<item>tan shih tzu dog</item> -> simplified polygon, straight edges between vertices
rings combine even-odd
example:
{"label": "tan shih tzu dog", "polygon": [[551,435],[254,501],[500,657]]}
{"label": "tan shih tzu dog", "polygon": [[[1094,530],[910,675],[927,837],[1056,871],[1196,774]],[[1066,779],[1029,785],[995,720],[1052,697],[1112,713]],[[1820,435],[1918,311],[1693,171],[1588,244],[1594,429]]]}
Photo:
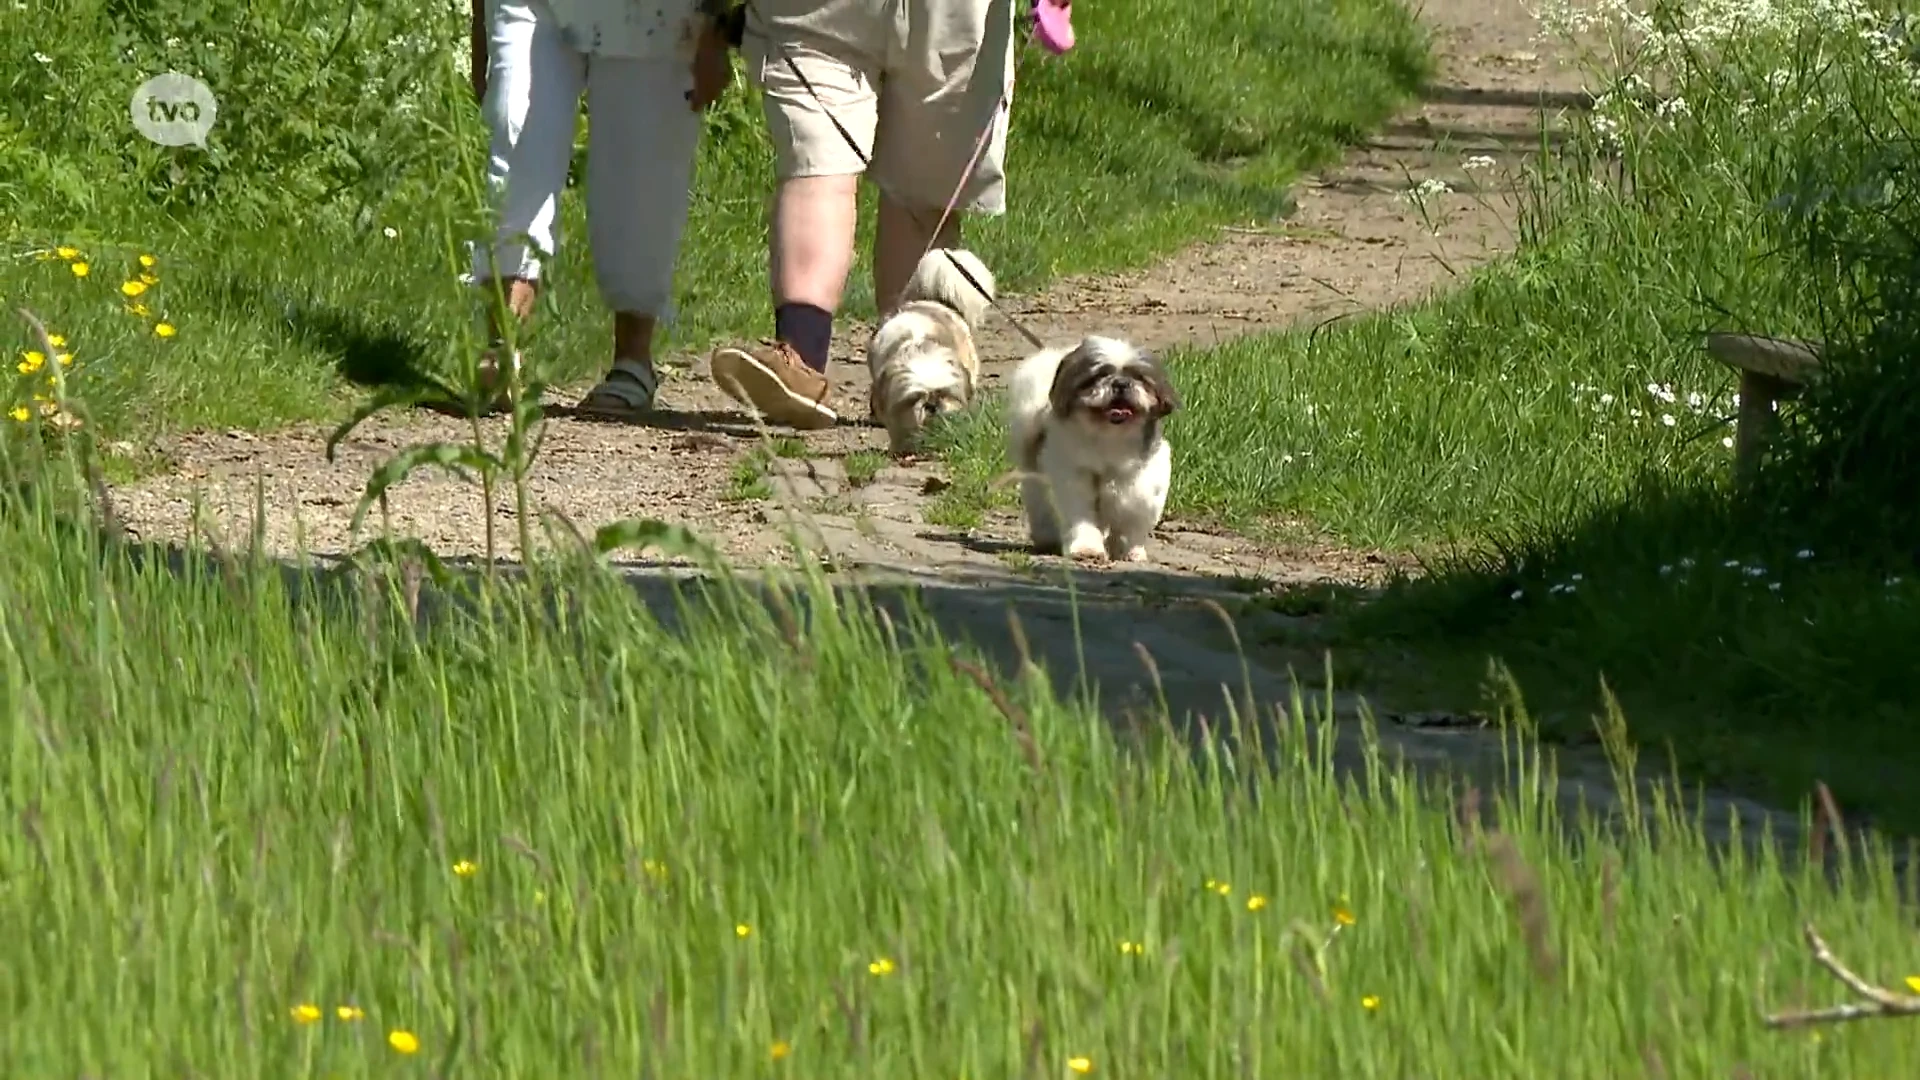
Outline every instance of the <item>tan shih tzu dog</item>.
{"label": "tan shih tzu dog", "polygon": [[1020,488],[1033,546],[1039,553],[1064,553],[1073,558],[1145,561],[1147,540],[1163,515],[1171,478],[1171,450],[1162,430],[1164,420],[1181,406],[1160,361],[1123,340],[1089,335],[1075,347],[1042,350],[1025,359],[1012,375],[1008,391],[1009,456],[1021,478]]}
{"label": "tan shih tzu dog", "polygon": [[891,452],[899,456],[917,451],[922,432],[932,420],[966,407],[979,383],[980,365],[973,335],[993,298],[995,279],[978,257],[962,249],[933,249],[920,260],[904,291],[902,305],[881,324],[866,350],[871,379],[870,413],[887,430]]}

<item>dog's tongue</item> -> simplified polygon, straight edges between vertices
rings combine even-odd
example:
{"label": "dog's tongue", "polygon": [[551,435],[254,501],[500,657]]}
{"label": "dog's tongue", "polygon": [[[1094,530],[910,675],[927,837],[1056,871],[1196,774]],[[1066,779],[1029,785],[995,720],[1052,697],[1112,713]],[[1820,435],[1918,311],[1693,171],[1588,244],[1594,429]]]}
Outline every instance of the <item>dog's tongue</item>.
{"label": "dog's tongue", "polygon": [[1107,410],[1107,417],[1110,422],[1116,424],[1128,422],[1134,417],[1134,412],[1131,408],[1123,407],[1112,407]]}

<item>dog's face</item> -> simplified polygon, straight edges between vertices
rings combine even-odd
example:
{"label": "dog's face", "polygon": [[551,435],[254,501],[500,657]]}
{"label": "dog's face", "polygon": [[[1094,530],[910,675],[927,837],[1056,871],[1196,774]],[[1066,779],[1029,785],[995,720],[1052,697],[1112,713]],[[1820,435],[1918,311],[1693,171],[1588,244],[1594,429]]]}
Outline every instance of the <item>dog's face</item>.
{"label": "dog's face", "polygon": [[1179,409],[1179,400],[1159,359],[1125,342],[1107,338],[1089,337],[1060,361],[1050,392],[1051,411],[1062,421],[1076,423],[1102,434],[1135,433],[1150,439],[1163,419]]}
{"label": "dog's face", "polygon": [[894,453],[918,452],[925,430],[964,408],[966,402],[957,387],[926,390],[915,388],[886,406],[883,423],[888,431]]}
{"label": "dog's face", "polygon": [[966,407],[970,400],[971,380],[966,371],[943,355],[936,353],[914,356],[900,363],[890,364],[879,373],[873,387],[873,414],[888,431],[891,451],[898,456],[919,452],[925,431]]}

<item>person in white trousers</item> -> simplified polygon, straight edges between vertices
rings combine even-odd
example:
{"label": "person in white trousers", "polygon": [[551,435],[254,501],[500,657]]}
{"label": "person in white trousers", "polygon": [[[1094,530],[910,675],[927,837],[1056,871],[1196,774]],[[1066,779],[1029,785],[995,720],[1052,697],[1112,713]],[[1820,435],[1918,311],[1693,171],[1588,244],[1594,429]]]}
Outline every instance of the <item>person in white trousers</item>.
{"label": "person in white trousers", "polygon": [[[590,119],[586,184],[587,222],[596,282],[613,316],[612,361],[606,377],[578,405],[579,412],[624,419],[651,411],[659,382],[652,355],[655,326],[672,317],[674,271],[689,210],[691,180],[702,126],[701,113],[725,93],[732,76],[728,45],[714,7],[705,0],[473,0],[473,57],[486,60],[473,77],[491,133],[488,179],[498,206],[494,243],[475,245],[473,279],[491,296],[500,282],[511,317],[524,323],[533,312],[543,259],[552,255],[559,241],[558,204],[568,176],[581,94],[586,93]],[[500,382],[500,325],[495,315],[494,346],[483,360],[483,378]]]}

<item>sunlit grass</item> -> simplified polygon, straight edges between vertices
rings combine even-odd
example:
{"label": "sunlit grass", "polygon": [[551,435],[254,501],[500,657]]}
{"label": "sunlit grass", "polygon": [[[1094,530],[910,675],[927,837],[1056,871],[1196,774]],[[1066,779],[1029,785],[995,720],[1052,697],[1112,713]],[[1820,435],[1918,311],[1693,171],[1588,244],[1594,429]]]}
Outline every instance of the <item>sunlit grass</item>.
{"label": "sunlit grass", "polygon": [[1763,1029],[1763,1008],[1845,999],[1804,957],[1799,925],[1813,919],[1843,955],[1891,986],[1920,969],[1884,855],[1858,862],[1838,890],[1766,853],[1715,859],[1678,807],[1653,808],[1661,840],[1558,818],[1538,764],[1523,768],[1518,789],[1482,795],[1491,834],[1467,829],[1457,794],[1423,788],[1385,759],[1342,779],[1320,752],[1318,699],[1275,703],[1260,737],[1217,716],[1224,743],[1118,736],[1093,712],[1052,699],[1043,682],[1007,683],[1004,711],[953,663],[951,646],[805,580],[773,607],[724,585],[690,593],[670,631],[618,580],[590,570],[545,570],[557,608],[510,584],[452,606],[429,584],[416,632],[405,585],[307,584],[295,598],[275,571],[171,571],[49,533],[28,516],[6,526],[0,688],[14,705],[0,846],[0,928],[14,945],[0,977],[0,1052],[14,1076],[115,1075],[151,1065],[226,1075],[387,1075],[411,1055],[442,1075],[535,1076],[561,1069],[666,1075],[1119,1075],[1638,1076],[1655,1057],[1674,1075],[1901,1075],[1920,1055],[1920,1029],[1887,1021],[1810,1034]]}

